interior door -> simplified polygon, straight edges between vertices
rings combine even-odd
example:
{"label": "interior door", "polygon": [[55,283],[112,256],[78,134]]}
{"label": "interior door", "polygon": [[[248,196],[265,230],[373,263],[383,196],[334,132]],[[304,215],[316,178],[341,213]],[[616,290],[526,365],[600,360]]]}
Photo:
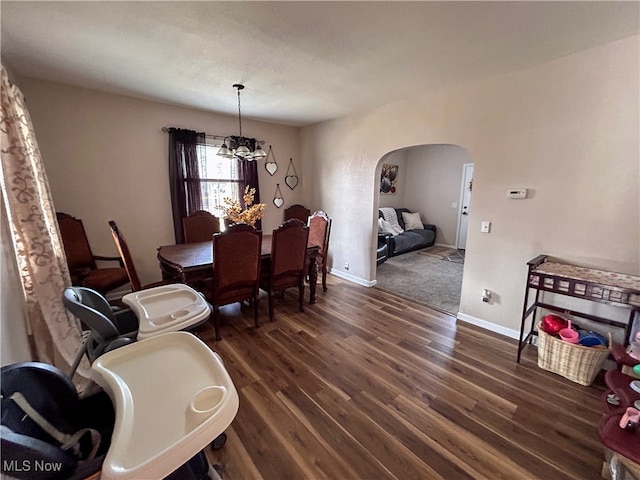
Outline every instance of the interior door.
{"label": "interior door", "polygon": [[470,214],[473,180],[474,164],[464,164],[462,177],[460,209],[458,223],[458,232],[456,244],[457,249],[466,249],[466,245],[468,229],[468,219]]}

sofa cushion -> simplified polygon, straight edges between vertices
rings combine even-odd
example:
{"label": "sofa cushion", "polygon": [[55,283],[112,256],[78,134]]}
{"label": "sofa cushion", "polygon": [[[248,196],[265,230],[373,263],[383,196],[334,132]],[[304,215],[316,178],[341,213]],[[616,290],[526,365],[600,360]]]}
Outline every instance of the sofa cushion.
{"label": "sofa cushion", "polygon": [[388,253],[391,256],[422,248],[433,245],[435,241],[436,231],[429,229],[425,229],[421,230],[409,230],[397,236],[392,237],[392,250]]}
{"label": "sofa cushion", "polygon": [[404,208],[395,208],[396,213],[400,227],[404,230],[405,230],[405,226],[404,219],[402,214],[405,212],[407,213],[411,213],[410,209]]}
{"label": "sofa cushion", "polygon": [[419,212],[412,213],[406,212],[402,212],[403,220],[405,224],[405,230],[413,230],[424,229],[420,216]]}
{"label": "sofa cushion", "polygon": [[424,243],[423,237],[413,231],[406,231],[402,234],[394,237],[394,253],[404,251],[408,251],[414,249],[418,247]]}
{"label": "sofa cushion", "polygon": [[435,242],[436,232],[430,229],[423,229],[417,230],[413,230],[404,233],[410,234],[416,239],[417,245],[432,244]]}

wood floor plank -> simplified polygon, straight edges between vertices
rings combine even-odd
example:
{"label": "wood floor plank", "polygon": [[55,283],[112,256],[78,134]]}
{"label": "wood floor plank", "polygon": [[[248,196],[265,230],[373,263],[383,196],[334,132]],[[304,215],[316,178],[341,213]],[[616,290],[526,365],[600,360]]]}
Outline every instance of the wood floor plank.
{"label": "wood floor plank", "polygon": [[313,426],[314,431],[318,432],[334,450],[338,451],[342,457],[356,473],[355,476],[340,477],[336,475],[334,479],[347,478],[378,479],[391,478],[390,472],[358,442],[354,440],[353,436],[339,420],[334,412],[329,412],[320,406],[316,401],[293,385],[281,392],[283,396],[305,415],[305,422]]}
{"label": "wood floor plank", "polygon": [[504,370],[497,369],[472,357],[462,356],[458,351],[452,354],[443,353],[437,349],[437,345],[419,346],[412,346],[407,341],[400,346],[407,351],[412,352],[421,359],[437,362],[437,358],[446,359],[449,363],[449,367],[453,369],[460,375],[473,383],[481,385],[483,389],[489,390],[515,405],[520,405],[522,411],[543,408],[554,408],[565,409],[566,415],[573,417],[573,424],[580,423],[586,418],[593,417],[595,406],[598,416],[601,412],[600,405],[589,402],[576,406],[573,400],[545,389],[539,390],[533,396],[528,389],[529,383],[522,382],[522,369],[516,370],[512,373],[508,373]]}
{"label": "wood floor plank", "polygon": [[402,444],[422,461],[428,460],[427,463],[434,473],[445,479],[455,478],[461,480],[472,477],[453,461],[448,459],[424,440],[424,436],[409,422],[397,415],[393,406],[383,404],[366,392],[363,392],[352,399],[353,403],[366,415],[371,419],[375,419],[376,424],[393,436],[394,440]]}
{"label": "wood floor plank", "polygon": [[600,397],[605,387],[599,381],[587,388],[538,368],[535,346],[524,349],[521,364],[515,364],[516,342],[379,289],[359,286],[328,275],[328,292],[318,291],[317,302],[299,313],[295,294],[288,292],[275,303],[276,321],[269,323],[266,296],[262,295],[259,304],[262,327],[254,329],[252,309],[230,306],[222,308],[222,340],[217,342],[211,324],[200,327],[195,333],[222,357],[240,395],[240,409],[229,430],[227,444],[220,450],[207,449],[207,455],[226,479],[333,479],[337,480],[420,479],[599,479],[603,455],[596,428],[601,415]]}
{"label": "wood floor plank", "polygon": [[399,442],[395,441],[391,434],[383,429],[378,422],[371,422],[361,409],[350,400],[346,400],[338,396],[332,390],[328,389],[317,394],[314,398],[325,411],[330,411],[333,418],[341,424],[349,433],[353,440],[361,445],[389,471],[394,478],[402,479],[409,478],[415,479],[434,478],[435,472],[429,465],[421,461],[411,452]]}
{"label": "wood floor plank", "polygon": [[399,412],[402,412],[405,418],[409,419],[434,442],[446,450],[448,455],[455,455],[458,466],[477,478],[497,479],[495,478],[514,479],[536,478],[514,463],[509,457],[502,454],[492,445],[486,442],[461,426],[448,421],[429,406],[426,410],[406,397],[399,397],[394,404]]}

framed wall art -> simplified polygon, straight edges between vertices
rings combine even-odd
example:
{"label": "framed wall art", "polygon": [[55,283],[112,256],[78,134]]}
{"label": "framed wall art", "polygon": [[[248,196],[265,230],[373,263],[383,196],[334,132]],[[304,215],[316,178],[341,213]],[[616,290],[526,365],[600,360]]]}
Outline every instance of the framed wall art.
{"label": "framed wall art", "polygon": [[382,166],[380,178],[380,194],[397,194],[397,187],[396,187],[398,175],[398,165],[384,164]]}

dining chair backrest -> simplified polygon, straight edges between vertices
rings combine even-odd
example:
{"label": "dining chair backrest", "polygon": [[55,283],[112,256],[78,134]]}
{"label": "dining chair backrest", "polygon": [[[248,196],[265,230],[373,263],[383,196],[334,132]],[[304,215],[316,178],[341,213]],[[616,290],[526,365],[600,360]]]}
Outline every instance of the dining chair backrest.
{"label": "dining chair backrest", "polygon": [[187,217],[183,218],[183,228],[185,243],[208,241],[212,240],[213,234],[221,232],[220,223],[220,219],[207,211],[200,210]]}
{"label": "dining chair backrest", "polygon": [[300,219],[291,219],[284,222],[280,227],[273,231],[270,258],[263,260],[263,266],[267,267],[261,273],[260,285],[268,294],[270,320],[274,322],[274,296],[276,292],[283,293],[286,289],[294,287],[298,288],[299,311],[304,311],[303,297],[304,293],[304,280],[309,229]]}
{"label": "dining chair backrest", "polygon": [[329,241],[331,226],[331,220],[325,211],[317,210],[308,219],[309,233],[308,246],[317,245],[319,249],[316,261],[318,268],[322,273],[322,282],[323,290],[327,292],[327,286],[326,282],[327,276],[327,258]]}
{"label": "dining chair backrest", "polygon": [[260,267],[262,232],[248,225],[240,223],[232,225],[224,232],[213,235],[213,302],[217,305],[222,305],[256,297],[259,290]]}
{"label": "dining chair backrest", "polygon": [[309,228],[301,221],[297,219],[290,219],[283,223],[280,227],[273,231],[270,262],[272,280],[271,285],[278,285],[280,281],[285,283],[292,278],[302,278],[304,274],[305,261],[309,232]]}
{"label": "dining chair backrest", "polygon": [[221,233],[213,234],[213,273],[211,281],[206,283],[203,292],[207,300],[213,305],[213,317],[216,340],[221,340],[219,307],[227,304],[251,300],[253,304],[255,328],[259,327],[258,316],[259,286],[260,276],[262,232],[244,223],[232,224]]}
{"label": "dining chair backrest", "polygon": [[[129,280],[120,257],[107,257],[94,255],[90,246],[82,220],[65,213],[57,212],[56,216],[66,258],[73,285],[86,286],[98,290],[102,294],[127,284]],[[114,266],[101,268],[97,266],[96,259],[105,262],[112,262]]]}
{"label": "dining chair backrest", "polygon": [[58,212],[56,215],[68,265],[71,271],[82,268],[96,269],[97,267],[84,227],[82,220],[76,218],[66,213]]}
{"label": "dining chair backrest", "polygon": [[329,237],[331,225],[331,220],[324,211],[318,210],[313,213],[308,219],[309,233],[308,245],[316,245],[320,247],[319,252],[321,256],[325,255],[328,248]]}
{"label": "dining chair backrest", "polygon": [[285,209],[284,214],[284,221],[292,219],[298,219],[302,221],[302,222],[306,224],[310,215],[311,215],[311,211],[307,208],[302,205],[298,204],[294,204]]}
{"label": "dining chair backrest", "polygon": [[120,255],[123,260],[131,285],[132,291],[138,291],[142,289],[142,285],[135,267],[131,253],[127,243],[124,237],[116,224],[112,219],[107,223],[109,223],[114,241],[116,245]]}

